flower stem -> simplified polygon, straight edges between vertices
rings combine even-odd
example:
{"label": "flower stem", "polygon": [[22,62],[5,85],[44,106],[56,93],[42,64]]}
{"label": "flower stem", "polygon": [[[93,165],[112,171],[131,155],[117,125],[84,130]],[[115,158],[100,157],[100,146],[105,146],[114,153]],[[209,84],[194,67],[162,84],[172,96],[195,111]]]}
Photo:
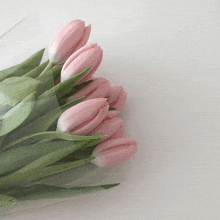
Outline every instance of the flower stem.
{"label": "flower stem", "polygon": [[[69,168],[66,168],[66,169],[63,167],[64,169],[61,171],[60,172],[57,168],[57,173],[55,173],[51,175],[49,175],[45,177],[39,178],[39,179],[35,181],[31,181],[30,183],[37,184],[42,184],[48,181],[49,181],[55,177],[63,172],[67,171],[68,170],[72,170],[81,166],[85,166],[87,164],[91,163],[92,160],[96,158],[95,157],[91,157],[89,158],[88,158],[69,163]],[[54,165],[58,167],[60,166],[58,165]],[[75,162],[75,167],[74,165]],[[66,165],[62,165],[64,166]],[[72,164],[72,168],[71,166]],[[67,163],[66,164],[67,166]]]}

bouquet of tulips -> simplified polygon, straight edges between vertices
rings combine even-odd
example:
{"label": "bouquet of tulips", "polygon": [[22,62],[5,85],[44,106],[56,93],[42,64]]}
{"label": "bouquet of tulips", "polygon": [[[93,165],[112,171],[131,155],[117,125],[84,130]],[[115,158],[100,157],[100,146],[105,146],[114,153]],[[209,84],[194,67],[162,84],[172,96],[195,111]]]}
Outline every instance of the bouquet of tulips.
{"label": "bouquet of tulips", "polygon": [[[70,195],[77,187],[56,186],[43,183],[49,177],[54,177],[63,172],[91,163],[101,167],[115,166],[125,161],[137,151],[137,144],[135,140],[125,136],[122,121],[118,116],[122,110],[126,99],[126,94],[121,86],[110,86],[109,80],[99,77],[92,77],[102,61],[103,51],[97,44],[86,44],[90,35],[91,26],[85,26],[85,22],[78,20],[72,20],[55,35],[49,46],[49,60],[41,64],[44,49],[37,52],[22,63],[0,71],[0,207],[13,204],[17,201],[33,198],[44,194],[46,199],[51,195],[59,197],[66,193]],[[105,189],[118,185],[119,183],[114,184],[102,185],[98,187]]]}

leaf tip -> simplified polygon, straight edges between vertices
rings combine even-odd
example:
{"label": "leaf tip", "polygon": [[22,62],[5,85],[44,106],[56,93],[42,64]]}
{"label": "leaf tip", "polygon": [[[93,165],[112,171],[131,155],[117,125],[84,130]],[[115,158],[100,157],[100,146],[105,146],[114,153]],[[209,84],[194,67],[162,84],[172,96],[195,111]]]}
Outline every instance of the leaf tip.
{"label": "leaf tip", "polygon": [[107,189],[120,185],[120,183],[116,183],[114,184],[110,184],[100,185],[102,188]]}

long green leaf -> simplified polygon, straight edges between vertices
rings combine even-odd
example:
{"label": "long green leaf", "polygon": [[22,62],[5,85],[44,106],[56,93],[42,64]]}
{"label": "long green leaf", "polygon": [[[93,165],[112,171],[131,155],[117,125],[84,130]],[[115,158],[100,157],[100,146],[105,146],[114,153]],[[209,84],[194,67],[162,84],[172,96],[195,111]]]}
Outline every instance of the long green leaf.
{"label": "long green leaf", "polygon": [[25,125],[26,125],[45,114],[52,111],[60,106],[57,99],[55,95],[51,97],[49,97],[42,99],[38,97],[35,102],[34,105],[32,113],[29,116],[25,122],[24,126]]}
{"label": "long green leaf", "polygon": [[68,156],[61,159],[61,162],[68,162],[78,159],[86,158],[90,156],[95,148],[96,146],[95,144],[94,146],[83,148],[76,151],[72,154],[69,154]]}
{"label": "long green leaf", "polygon": [[40,184],[27,187],[17,186],[8,191],[7,194],[8,196],[12,196],[22,201],[23,200],[28,200],[45,199],[60,198],[71,197],[82,194],[96,192],[104,189],[106,190],[113,187],[117,186],[121,183],[117,183],[113,184],[109,184],[96,186],[78,187],[61,187],[48,185]]}
{"label": "long green leaf", "polygon": [[38,80],[42,82],[43,83],[38,92],[38,96],[39,96],[45,92],[46,91],[51,89],[54,90],[52,89],[54,86],[54,79],[58,77],[57,76],[61,74],[61,72],[62,66],[56,66],[58,67],[54,67],[48,70],[41,76],[36,78]]}
{"label": "long green leaf", "polygon": [[91,160],[95,159],[95,157],[91,157],[89,158],[83,159],[72,162],[67,163],[59,165],[57,165],[46,167],[39,169],[36,170],[31,173],[26,179],[26,181],[33,181],[33,180],[37,181],[42,178],[47,177],[49,177],[53,175],[58,174],[62,172],[64,172],[75,168],[86,164],[90,162]]}
{"label": "long green leaf", "polygon": [[39,169],[42,168],[46,167],[58,161],[62,158],[75,151],[85,146],[85,145],[90,146],[96,143],[101,139],[97,138],[96,140],[92,141],[84,141],[77,145],[74,145],[68,148],[62,149],[45,155],[16,171],[9,175],[5,177],[0,178],[0,188],[8,188],[27,181],[28,177],[30,176]]}
{"label": "long green leaf", "polygon": [[15,129],[19,126],[24,122],[31,112],[34,104],[35,94],[35,92],[34,92],[29,95],[21,102],[5,114],[3,119],[1,122],[0,132],[0,136],[2,136],[10,132]]}
{"label": "long green leaf", "polygon": [[74,135],[57,131],[48,131],[44,132],[41,132],[32,134],[21,138],[9,144],[4,147],[4,150],[9,148],[18,144],[21,145],[28,145],[34,143],[38,141],[43,141],[41,140],[48,141],[58,139],[72,141],[78,141],[91,140],[99,138],[102,138],[102,136],[95,135],[91,136],[86,136]]}
{"label": "long green leaf", "polygon": [[3,174],[20,168],[32,162],[42,156],[47,154],[64,148],[70,147],[74,144],[73,143],[72,141],[55,141],[51,142],[39,142],[35,144],[23,146],[13,149],[1,152],[0,157],[0,174]]}
{"label": "long green leaf", "polygon": [[39,65],[42,59],[43,54],[45,49],[43,49],[30,56],[28,59],[21,63],[12,67],[0,71],[0,82],[7,78],[14,76],[21,76],[25,74]]}

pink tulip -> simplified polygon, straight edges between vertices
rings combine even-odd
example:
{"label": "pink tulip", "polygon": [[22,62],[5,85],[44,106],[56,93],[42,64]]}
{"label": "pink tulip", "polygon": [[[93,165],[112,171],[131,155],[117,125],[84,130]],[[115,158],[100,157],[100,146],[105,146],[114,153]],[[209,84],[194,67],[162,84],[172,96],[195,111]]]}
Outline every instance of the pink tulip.
{"label": "pink tulip", "polygon": [[103,54],[103,50],[96,44],[88,44],[83,47],[70,56],[63,66],[61,73],[61,82],[79,73],[85,69],[89,67],[93,67],[92,68],[88,73],[78,80],[76,84],[74,85],[77,85],[90,79],[99,66],[102,60]]}
{"label": "pink tulip", "polygon": [[100,167],[107,167],[114,166],[120,164],[129,159],[132,155],[136,153],[138,149],[137,146],[137,142],[134,140],[127,137],[121,137],[119,138],[111,138],[108,140],[98,145],[97,145],[92,154],[91,157],[96,157],[95,159],[91,161],[94,164]]}
{"label": "pink tulip", "polygon": [[120,86],[111,86],[107,95],[108,99],[107,102],[108,102],[110,107],[112,108],[116,108],[116,111],[122,111],[123,109],[123,107],[127,97],[127,95],[123,88]]}
{"label": "pink tulip", "polygon": [[62,64],[68,59],[70,55],[86,44],[89,38],[91,30],[91,25],[89,25],[85,27],[85,22],[80,20],[72,20],[62,28],[60,30],[54,37],[51,42],[49,46],[49,60],[55,64]]}
{"label": "pink tulip", "polygon": [[67,101],[68,102],[74,101],[75,100],[81,97],[84,97],[83,101],[96,98],[102,98],[106,97],[107,94],[109,89],[110,85],[109,81],[105,79],[100,77],[98,78],[92,77],[91,80],[93,80],[91,83],[81,89],[73,95],[68,98]]}
{"label": "pink tulip", "polygon": [[101,135],[107,135],[106,137],[102,138],[100,142],[97,143],[99,143],[104,141],[108,139],[117,132],[122,125],[122,120],[120,118],[114,117],[116,118],[110,118],[112,119],[107,118],[102,121],[99,125],[90,132],[89,131],[88,135],[93,135],[99,133]]}
{"label": "pink tulip", "polygon": [[95,98],[97,99],[92,99],[79,103],[76,105],[68,109],[63,113],[61,115],[58,120],[57,126],[57,130],[68,133],[71,133],[77,135],[83,135],[87,134],[100,124],[106,116],[107,115],[109,106],[106,100],[106,98]]}

